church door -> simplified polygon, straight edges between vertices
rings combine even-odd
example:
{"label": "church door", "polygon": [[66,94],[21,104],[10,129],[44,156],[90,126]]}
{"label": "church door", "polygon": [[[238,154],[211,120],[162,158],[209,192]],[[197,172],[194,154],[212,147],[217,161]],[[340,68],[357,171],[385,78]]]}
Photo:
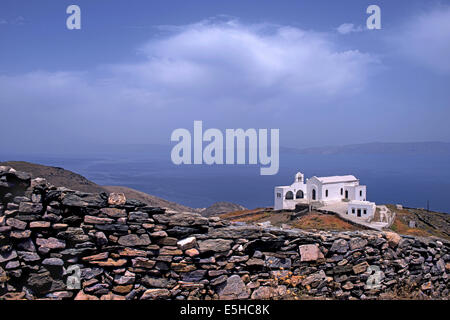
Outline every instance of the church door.
{"label": "church door", "polygon": [[312,200],[316,200],[316,191],[314,188],[312,191]]}

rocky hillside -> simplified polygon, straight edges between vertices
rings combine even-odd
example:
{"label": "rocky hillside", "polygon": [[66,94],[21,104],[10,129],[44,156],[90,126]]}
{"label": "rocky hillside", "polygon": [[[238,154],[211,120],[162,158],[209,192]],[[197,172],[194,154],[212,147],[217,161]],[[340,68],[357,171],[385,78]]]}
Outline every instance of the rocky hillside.
{"label": "rocky hillside", "polygon": [[218,216],[225,213],[243,210],[247,209],[246,208],[238,204],[233,203],[229,202],[217,202],[215,203],[209,207],[199,212],[204,216],[207,217]]}
{"label": "rocky hillside", "polygon": [[192,212],[197,212],[200,210],[192,208],[154,196],[145,193],[134,189],[123,186],[100,186],[80,175],[68,170],[62,168],[43,165],[20,161],[9,161],[7,162],[0,162],[0,166],[9,166],[19,171],[30,173],[32,178],[40,177],[45,179],[51,184],[58,187],[65,187],[74,190],[91,193],[110,192],[115,192],[124,193],[126,197],[139,200],[149,205],[165,208],[181,212],[187,211]]}
{"label": "rocky hillside", "polygon": [[216,217],[207,218],[195,213],[182,213],[166,211],[116,193],[86,193],[53,186],[43,179],[31,179],[31,175],[0,166],[0,299],[75,299],[79,300],[192,299],[296,299],[300,298],[339,299],[381,299],[404,298],[449,299],[448,274],[450,270],[450,242],[434,238],[402,236],[392,232],[361,231],[344,232],[288,230],[243,224],[234,224]]}

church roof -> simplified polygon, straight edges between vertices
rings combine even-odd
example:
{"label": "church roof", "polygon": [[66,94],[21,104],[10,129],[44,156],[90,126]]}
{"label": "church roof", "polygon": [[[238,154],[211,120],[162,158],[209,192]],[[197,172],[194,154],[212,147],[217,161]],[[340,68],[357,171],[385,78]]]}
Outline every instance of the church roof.
{"label": "church roof", "polygon": [[358,180],[355,176],[351,175],[346,175],[342,176],[336,176],[320,177],[316,177],[321,183],[326,184],[334,183],[351,182],[358,181]]}

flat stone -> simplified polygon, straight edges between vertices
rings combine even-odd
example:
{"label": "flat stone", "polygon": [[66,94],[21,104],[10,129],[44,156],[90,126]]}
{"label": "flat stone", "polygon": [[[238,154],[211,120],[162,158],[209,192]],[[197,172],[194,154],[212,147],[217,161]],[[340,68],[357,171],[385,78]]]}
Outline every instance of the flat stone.
{"label": "flat stone", "polygon": [[11,218],[10,218],[6,220],[6,224],[9,226],[13,227],[13,228],[21,230],[25,230],[27,225],[27,223],[23,221],[17,219]]}
{"label": "flat stone", "polygon": [[33,221],[31,222],[30,223],[30,228],[32,229],[36,229],[40,228],[42,229],[49,228],[51,225],[51,223],[47,221]]}
{"label": "flat stone", "polygon": [[119,244],[125,246],[145,246],[151,244],[150,237],[146,234],[139,236],[135,234],[130,234],[125,236],[121,236],[118,241]]}
{"label": "flat stone", "polygon": [[17,258],[17,252],[15,251],[11,251],[7,252],[4,252],[6,253],[0,252],[0,263],[3,263],[14,259]]}
{"label": "flat stone", "polygon": [[131,248],[125,248],[119,252],[120,257],[121,256],[132,257],[146,257],[147,255],[146,251],[142,250],[135,249]]}
{"label": "flat stone", "polygon": [[243,281],[239,275],[231,275],[227,280],[224,286],[218,290],[219,299],[224,300],[228,300],[245,299],[249,298],[250,295]]}
{"label": "flat stone", "polygon": [[115,260],[111,258],[110,258],[105,261],[92,261],[89,263],[97,265],[101,267],[120,267],[124,266],[127,262],[127,260],[125,259],[121,259]]}
{"label": "flat stone", "polygon": [[358,237],[359,238],[354,238],[350,239],[349,244],[350,250],[356,250],[364,248],[368,243],[369,242],[365,239],[360,238]]}
{"label": "flat stone", "polygon": [[393,248],[397,247],[401,239],[401,235],[400,237],[397,233],[391,232],[384,232],[385,237],[388,242],[389,246]]}
{"label": "flat stone", "polygon": [[137,258],[132,259],[132,266],[135,268],[142,268],[151,269],[155,266],[156,262],[152,260],[145,258],[141,257],[137,257]]}
{"label": "flat stone", "polygon": [[125,197],[124,193],[110,193],[108,199],[108,204],[111,205],[116,205],[120,206],[121,205],[125,205],[126,201],[126,197]]}
{"label": "flat stone", "polygon": [[63,260],[58,258],[46,258],[48,259],[44,259],[42,263],[43,265],[54,266],[63,266],[64,264]]}
{"label": "flat stone", "polygon": [[112,218],[119,218],[126,217],[127,215],[126,211],[124,209],[112,208],[104,208],[100,209],[101,212]]}
{"label": "flat stone", "polygon": [[199,249],[200,253],[211,252],[222,252],[229,251],[231,248],[232,240],[218,239],[208,239],[210,240],[199,241]]}
{"label": "flat stone", "polygon": [[190,257],[194,257],[199,255],[200,254],[198,250],[194,248],[190,249],[189,249],[185,251],[185,254]]}
{"label": "flat stone", "polygon": [[36,240],[36,244],[39,246],[50,249],[64,249],[66,246],[66,244],[64,240],[60,240],[56,238],[51,237],[47,239],[43,238],[37,238]]}
{"label": "flat stone", "polygon": [[109,253],[107,252],[102,252],[97,254],[85,257],[82,258],[83,261],[88,261],[103,260],[107,259],[109,257]]}
{"label": "flat stone", "polygon": [[354,266],[353,267],[353,271],[355,274],[359,274],[365,272],[369,266],[370,265],[366,262],[368,261],[365,261],[361,263]]}
{"label": "flat stone", "polygon": [[332,252],[345,253],[349,250],[349,246],[347,241],[343,239],[338,239],[334,241],[330,250]]}
{"label": "flat stone", "polygon": [[305,262],[316,261],[320,259],[324,259],[324,256],[320,250],[319,246],[316,244],[306,244],[308,245],[303,245],[299,246],[299,251],[301,258],[300,262]]}
{"label": "flat stone", "polygon": [[86,215],[84,218],[84,223],[89,224],[96,224],[100,225],[107,224],[111,224],[114,220],[110,218],[103,218],[94,216]]}
{"label": "flat stone", "polygon": [[141,298],[141,300],[151,300],[164,299],[168,299],[170,296],[170,291],[167,289],[149,289],[145,291]]}
{"label": "flat stone", "polygon": [[195,247],[197,243],[196,242],[196,238],[194,237],[190,237],[183,239],[177,242],[177,245],[179,249],[183,250],[187,250]]}
{"label": "flat stone", "polygon": [[30,237],[31,235],[31,231],[29,230],[26,230],[22,231],[11,231],[10,233],[10,237],[16,239],[25,239]]}

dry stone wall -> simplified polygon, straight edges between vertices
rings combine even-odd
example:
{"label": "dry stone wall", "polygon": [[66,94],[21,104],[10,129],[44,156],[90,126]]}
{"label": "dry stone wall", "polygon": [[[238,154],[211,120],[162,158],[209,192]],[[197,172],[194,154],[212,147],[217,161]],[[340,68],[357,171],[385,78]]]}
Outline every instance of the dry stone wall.
{"label": "dry stone wall", "polygon": [[333,233],[278,229],[231,223],[215,218],[206,218],[194,213],[167,212],[160,208],[150,207],[138,201],[127,199],[121,194],[89,194],[52,186],[43,179],[31,179],[29,174],[6,167],[0,167],[0,299],[7,299],[146,299],[282,299],[306,296],[340,299],[359,299],[388,298],[399,292],[414,293],[423,298],[449,299],[448,274],[450,266],[449,242],[428,238],[402,237],[394,233],[369,231]]}

